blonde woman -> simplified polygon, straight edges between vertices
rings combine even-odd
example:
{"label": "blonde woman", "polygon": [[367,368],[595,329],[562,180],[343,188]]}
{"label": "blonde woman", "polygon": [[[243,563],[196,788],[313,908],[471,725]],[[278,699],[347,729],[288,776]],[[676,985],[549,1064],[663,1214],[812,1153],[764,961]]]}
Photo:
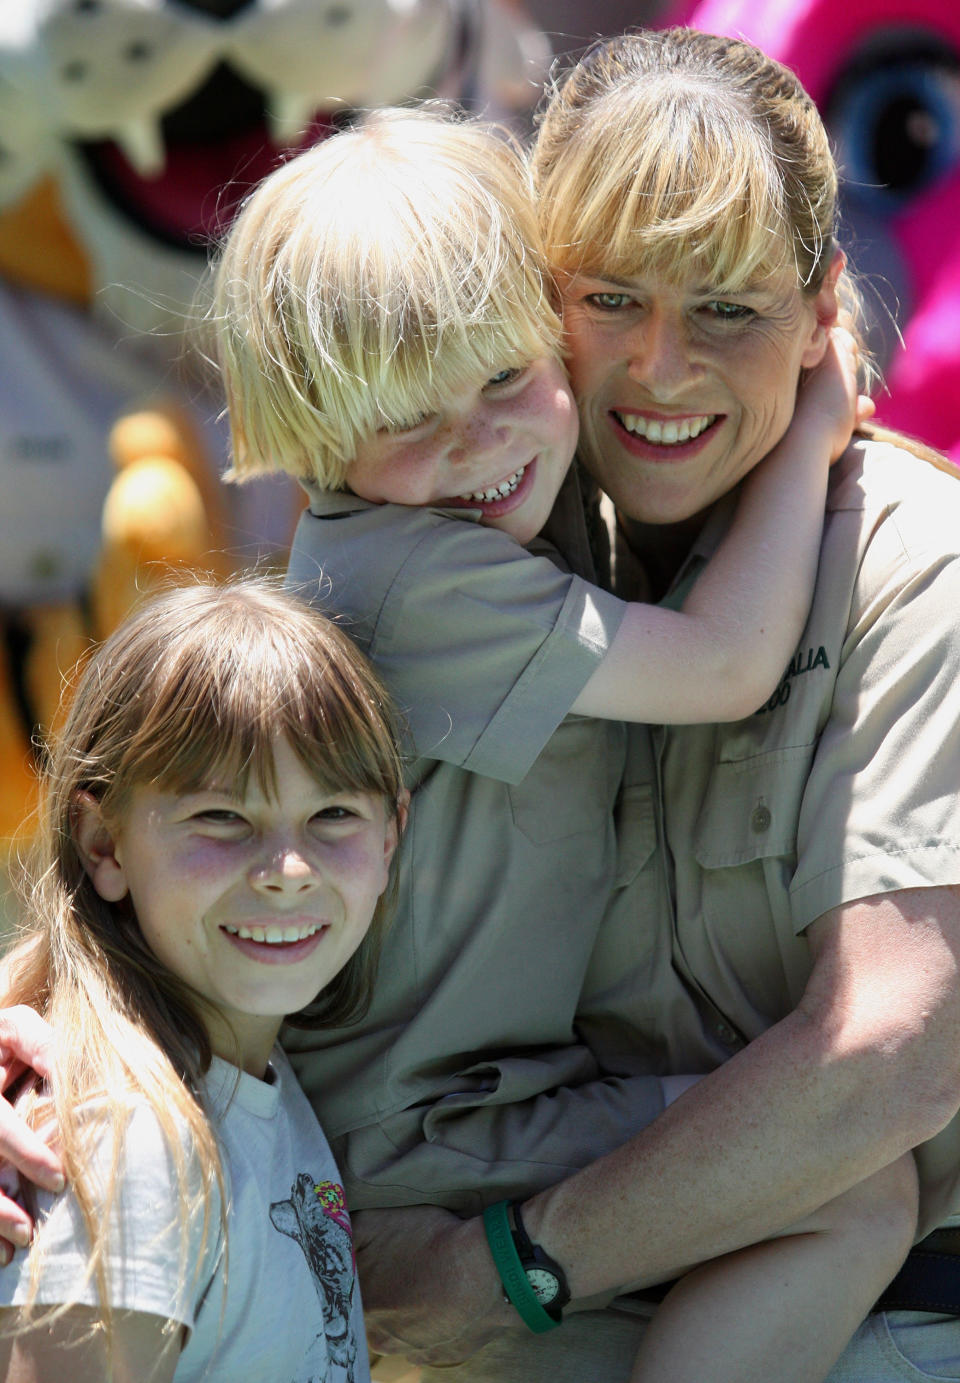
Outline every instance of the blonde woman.
{"label": "blonde woman", "polygon": [[[583,996],[578,1025],[612,1077],[624,1119],[652,1013],[673,1068],[712,1071],[624,1148],[603,1157],[610,1083],[582,1084],[563,1101],[567,1152],[593,1165],[523,1204],[529,1238],[565,1270],[574,1299],[594,1305],[542,1339],[504,1328],[495,1272],[478,1223],[455,1224],[435,1211],[380,1212],[366,1221],[366,1290],[373,1328],[417,1346],[420,1358],[470,1361],[426,1378],[524,1381],[627,1379],[652,1306],[631,1295],[600,1311],[595,1294],[655,1282],[778,1232],[794,1217],[914,1149],[920,1175],[920,1234],[933,1234],[830,1371],[831,1383],[960,1378],[960,1301],[953,1220],[960,1209],[960,793],[960,491],[954,471],[913,443],[865,426],[831,475],[818,577],[808,623],[773,697],[742,722],[632,732],[625,858],[641,860],[658,834],[665,840],[662,928],[670,959],[659,971],[636,954],[637,929],[652,894],[640,875],[615,897]],[[548,93],[534,156],[547,252],[560,278],[568,365],[581,419],[580,460],[617,507],[615,585],[629,595],[641,566],[651,596],[671,600],[693,583],[726,527],[740,485],[789,424],[797,399],[799,345],[825,291],[844,296],[847,278],[837,239],[837,171],[819,113],[792,73],[747,44],[725,37],[678,30],[632,34],[595,45]],[[678,975],[693,1002],[661,1001]],[[704,417],[711,425],[681,440],[683,422]],[[772,1323],[758,1295],[755,1338]],[[708,1340],[701,1378],[716,1377]],[[590,1151],[574,1135],[585,1128],[596,1133]],[[402,1244],[406,1275],[390,1279]]]}

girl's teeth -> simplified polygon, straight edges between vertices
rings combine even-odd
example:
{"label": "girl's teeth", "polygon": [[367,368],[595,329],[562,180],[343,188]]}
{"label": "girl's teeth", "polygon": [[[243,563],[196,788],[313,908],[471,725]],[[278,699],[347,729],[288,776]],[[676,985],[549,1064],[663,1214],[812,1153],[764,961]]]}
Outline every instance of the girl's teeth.
{"label": "girl's teeth", "polygon": [[515,491],[525,472],[525,467],[523,467],[498,485],[482,491],[471,492],[459,497],[465,500],[471,500],[482,503],[491,503],[504,498]]}
{"label": "girl's teeth", "polygon": [[662,445],[675,445],[695,438],[716,420],[716,415],[704,415],[683,419],[678,421],[649,419],[641,415],[616,413],[617,417],[626,430],[632,434],[641,436],[650,443]]}
{"label": "girl's teeth", "polygon": [[305,929],[295,926],[282,927],[278,925],[263,927],[225,926],[224,930],[243,939],[251,939],[262,944],[280,944],[296,942],[311,936],[320,930],[319,923]]}

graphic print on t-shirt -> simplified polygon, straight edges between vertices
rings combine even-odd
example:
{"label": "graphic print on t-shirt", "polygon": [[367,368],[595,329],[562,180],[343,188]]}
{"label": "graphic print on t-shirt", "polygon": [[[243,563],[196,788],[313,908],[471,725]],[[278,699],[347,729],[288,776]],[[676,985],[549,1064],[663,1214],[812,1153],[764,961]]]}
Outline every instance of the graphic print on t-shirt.
{"label": "graphic print on t-shirt", "polygon": [[355,1383],[358,1345],[353,1318],[355,1263],[351,1228],[342,1185],[327,1180],[318,1182],[309,1173],[299,1173],[288,1200],[271,1203],[270,1217],[275,1228],[299,1243],[312,1276],[322,1310],[326,1351],[330,1365],[317,1383]]}

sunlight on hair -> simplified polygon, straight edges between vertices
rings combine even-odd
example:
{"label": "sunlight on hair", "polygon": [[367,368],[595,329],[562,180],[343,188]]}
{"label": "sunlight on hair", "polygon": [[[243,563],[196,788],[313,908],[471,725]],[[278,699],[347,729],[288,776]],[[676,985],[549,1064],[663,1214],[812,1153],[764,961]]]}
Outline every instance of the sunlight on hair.
{"label": "sunlight on hair", "polygon": [[215,269],[210,325],[225,387],[234,445],[233,479],[279,468],[328,488],[339,488],[360,440],[431,411],[463,388],[480,386],[493,374],[559,351],[559,334],[527,170],[519,152],[504,133],[471,120],[447,118],[433,110],[381,112],[294,159],[268,178],[244,206]]}

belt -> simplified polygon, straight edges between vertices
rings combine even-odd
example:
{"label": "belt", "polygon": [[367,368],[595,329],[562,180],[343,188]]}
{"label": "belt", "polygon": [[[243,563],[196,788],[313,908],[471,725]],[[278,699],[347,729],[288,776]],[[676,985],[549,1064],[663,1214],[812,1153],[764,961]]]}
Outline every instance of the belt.
{"label": "belt", "polygon": [[873,1311],[908,1310],[960,1316],[960,1228],[947,1227],[934,1231],[911,1250],[901,1268],[874,1306]]}
{"label": "belt", "polygon": [[[935,1230],[911,1250],[899,1271],[873,1307],[871,1311],[903,1310],[960,1316],[960,1227],[949,1227]],[[676,1280],[630,1294],[638,1299],[659,1304]]]}

